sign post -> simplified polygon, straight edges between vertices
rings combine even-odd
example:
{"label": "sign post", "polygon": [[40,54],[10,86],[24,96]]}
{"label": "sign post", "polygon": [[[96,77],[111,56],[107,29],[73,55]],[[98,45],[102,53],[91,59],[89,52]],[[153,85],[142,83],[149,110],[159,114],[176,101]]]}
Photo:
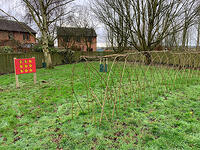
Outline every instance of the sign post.
{"label": "sign post", "polygon": [[[15,74],[16,84],[16,88],[19,88],[19,84],[18,75],[16,73],[16,68],[15,70]],[[15,57],[14,59],[14,66],[16,66],[15,62],[17,61],[15,61],[16,59]]]}
{"label": "sign post", "polygon": [[37,78],[36,73],[33,73],[34,77],[34,84],[38,83],[37,82]]}
{"label": "sign post", "polygon": [[16,83],[16,88],[19,88],[19,82],[18,75],[21,74],[33,73],[34,77],[34,84],[36,84],[36,68],[35,57],[31,58],[19,59],[14,58],[14,64]]}

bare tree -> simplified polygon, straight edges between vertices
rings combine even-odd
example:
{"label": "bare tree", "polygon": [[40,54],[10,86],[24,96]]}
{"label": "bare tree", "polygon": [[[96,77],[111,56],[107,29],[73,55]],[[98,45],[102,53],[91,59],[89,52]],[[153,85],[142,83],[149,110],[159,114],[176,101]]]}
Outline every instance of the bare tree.
{"label": "bare tree", "polygon": [[51,57],[48,49],[50,36],[50,30],[51,26],[63,16],[69,13],[70,12],[66,12],[65,9],[67,5],[68,4],[74,1],[75,0],[23,0],[21,1],[25,4],[27,11],[28,9],[28,14],[31,19],[33,19],[39,29],[41,33],[42,37],[41,36],[43,50],[46,64],[47,64],[47,68],[51,68],[53,67],[52,64]]}
{"label": "bare tree", "polygon": [[199,50],[200,48],[199,43],[200,45],[200,22],[198,22],[197,29],[197,39],[196,50]]}
{"label": "bare tree", "polygon": [[197,14],[197,19],[196,17],[197,21],[196,19],[197,29],[197,39],[196,50],[199,50],[200,48],[199,43],[200,45],[200,3],[199,1],[197,9],[198,13]]}
{"label": "bare tree", "polygon": [[[194,24],[195,18],[195,16],[193,16],[194,10],[194,5],[196,4],[195,1],[189,2],[191,1],[187,1],[186,4],[185,3],[183,10],[184,8],[184,24],[182,34],[182,50],[185,50],[186,47],[188,47],[189,37],[188,32],[190,27]],[[189,4],[190,2],[190,6]],[[191,17],[192,16],[194,17]]]}
{"label": "bare tree", "polygon": [[[145,56],[146,56],[147,64],[151,64],[151,56],[149,52],[155,49],[167,36],[171,35],[175,32],[178,32],[182,30],[185,24],[184,8],[187,4],[187,8],[191,8],[192,4],[194,7],[194,0],[181,0],[183,1],[177,0],[94,0],[92,4],[93,6],[93,11],[102,23],[111,28],[114,33],[118,33],[122,36],[128,33],[128,35],[126,39],[129,45],[134,47],[137,51],[142,51]],[[187,20],[191,20],[196,14],[195,8],[191,13],[190,13]],[[119,19],[122,19],[124,24],[122,28],[116,27],[116,25],[120,24]],[[174,20],[176,23],[176,28],[172,25]]]}
{"label": "bare tree", "polygon": [[[118,17],[116,13],[115,16],[112,21],[114,25],[114,27],[106,26],[107,33],[107,37],[108,41],[110,41],[111,46],[113,50],[117,53],[123,52],[123,51],[127,49],[128,45],[128,41],[129,35],[127,30],[128,28],[126,27],[126,23],[124,21],[123,17],[119,16]],[[124,30],[119,30],[122,29]]]}
{"label": "bare tree", "polygon": [[81,28],[83,29],[80,29],[80,32],[83,32],[79,35],[83,34],[82,35],[84,36],[79,38],[84,41],[84,42],[86,46],[88,51],[92,50],[91,49],[92,43],[92,38],[91,36],[85,37],[84,35],[85,35],[89,34],[86,32],[91,32],[98,28],[98,25],[99,23],[94,16],[94,15],[90,9],[88,7],[84,6],[76,5],[72,15],[70,16],[68,22],[69,20],[69,25],[74,27]]}

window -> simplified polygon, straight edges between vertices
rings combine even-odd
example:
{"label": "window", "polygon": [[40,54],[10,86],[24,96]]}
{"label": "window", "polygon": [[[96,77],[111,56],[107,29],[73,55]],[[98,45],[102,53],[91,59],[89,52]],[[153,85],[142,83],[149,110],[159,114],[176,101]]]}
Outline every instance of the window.
{"label": "window", "polygon": [[14,35],[13,32],[11,32],[8,34],[9,40],[10,40],[14,39]]}
{"label": "window", "polygon": [[92,37],[88,37],[88,42],[92,42]]}
{"label": "window", "polygon": [[30,40],[30,36],[29,33],[23,33],[23,40],[25,40],[29,41]]}
{"label": "window", "polygon": [[77,37],[76,40],[78,42],[82,41],[81,40],[80,37]]}
{"label": "window", "polygon": [[27,34],[27,40],[30,40],[30,36],[31,35]]}
{"label": "window", "polygon": [[64,36],[63,38],[64,42],[70,42],[70,38],[68,36]]}

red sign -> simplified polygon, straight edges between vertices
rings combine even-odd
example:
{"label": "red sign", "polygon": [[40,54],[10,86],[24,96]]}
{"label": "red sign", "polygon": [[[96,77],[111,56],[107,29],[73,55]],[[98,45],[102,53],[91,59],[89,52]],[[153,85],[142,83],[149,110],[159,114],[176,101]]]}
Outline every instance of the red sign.
{"label": "red sign", "polygon": [[14,60],[15,66],[15,71],[16,75],[30,73],[36,73],[36,67],[35,58],[29,58],[25,59],[16,59]]}

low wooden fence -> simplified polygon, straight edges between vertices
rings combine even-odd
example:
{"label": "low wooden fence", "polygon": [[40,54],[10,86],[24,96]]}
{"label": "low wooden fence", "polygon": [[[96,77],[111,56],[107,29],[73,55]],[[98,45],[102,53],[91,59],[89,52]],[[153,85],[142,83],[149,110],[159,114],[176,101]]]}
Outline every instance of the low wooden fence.
{"label": "low wooden fence", "polygon": [[[200,68],[200,52],[179,52],[161,51],[162,52],[156,51],[158,52],[150,52],[152,64],[162,64],[174,66],[185,67],[196,68]],[[141,53],[135,53],[135,54],[130,56],[128,59],[128,61],[142,61],[140,60],[146,61],[146,57]]]}
{"label": "low wooden fence", "polygon": [[[161,51],[153,51],[149,53],[151,59],[151,63],[149,64],[157,64],[164,65],[175,66],[193,68],[200,68],[200,52],[179,52]],[[144,54],[143,52],[139,52],[135,51],[136,52],[131,52],[120,54],[114,54],[99,56],[100,55],[93,56],[95,55],[82,55],[81,58],[86,60],[89,61],[98,61],[102,58],[107,58],[111,61],[113,61],[116,57],[118,61],[125,61],[125,59],[129,62],[135,62],[146,63],[147,59]]]}
{"label": "low wooden fence", "polygon": [[[200,52],[179,52],[181,53],[167,51],[161,52],[157,51],[159,52],[150,52],[153,65],[154,64],[164,64],[178,66],[182,66],[196,68],[200,68]],[[28,58],[35,57],[36,59],[36,64],[37,68],[41,68],[42,67],[42,63],[44,59],[44,56],[42,52],[33,52],[31,53],[18,53],[4,54],[0,54],[0,74],[13,73],[14,71],[14,63],[13,59],[16,58]],[[73,62],[77,62],[79,61],[81,56],[86,56],[89,61],[91,57],[91,61],[93,60],[95,61],[100,59],[98,58],[106,57],[113,54],[112,52],[78,52],[78,51],[73,54]],[[61,54],[57,53],[53,53],[51,54],[52,58],[53,66],[65,64],[63,60],[67,58]],[[132,62],[138,62],[145,61],[145,57],[142,53],[134,52],[133,53],[135,54],[131,54],[128,58],[127,61]],[[121,54],[124,55],[129,55],[129,53],[124,53],[126,54]],[[98,59],[93,59],[96,58]]]}
{"label": "low wooden fence", "polygon": [[[39,52],[34,52],[32,53],[18,53],[4,54],[0,54],[0,74],[13,73],[14,71],[14,58],[28,58],[35,57],[36,59],[36,66],[37,68],[41,68],[42,67],[42,63],[44,60],[44,54]],[[63,56],[57,53],[53,53],[52,55],[51,53],[53,65],[62,65],[63,63]]]}
{"label": "low wooden fence", "polygon": [[[14,73],[14,58],[28,58],[35,57],[36,59],[36,67],[38,68],[42,68],[42,63],[44,60],[44,54],[41,52],[33,52],[29,53],[0,53],[0,74]],[[111,53],[109,52],[91,52],[75,51],[75,52],[72,57],[72,62],[77,62],[80,60],[80,56],[84,55],[91,56],[103,56]],[[53,53],[51,54],[53,66],[60,65],[65,64],[63,63],[67,61],[62,61],[65,59],[69,59],[62,53]],[[68,55],[67,57],[69,57]]]}

